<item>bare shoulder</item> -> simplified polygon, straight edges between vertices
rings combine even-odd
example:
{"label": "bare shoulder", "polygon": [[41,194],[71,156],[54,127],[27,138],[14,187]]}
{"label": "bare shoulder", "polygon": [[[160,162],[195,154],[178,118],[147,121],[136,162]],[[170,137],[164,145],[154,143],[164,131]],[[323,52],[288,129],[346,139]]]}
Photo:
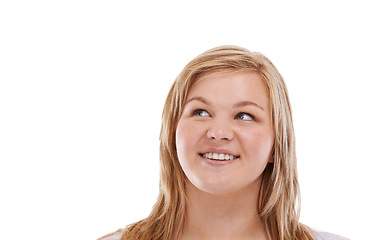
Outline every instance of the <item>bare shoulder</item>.
{"label": "bare shoulder", "polygon": [[119,229],[118,231],[108,234],[96,240],[120,240],[121,237],[124,232],[124,229]]}
{"label": "bare shoulder", "polygon": [[314,231],[314,234],[315,240],[348,240],[350,239],[340,236],[330,233],[319,231]]}

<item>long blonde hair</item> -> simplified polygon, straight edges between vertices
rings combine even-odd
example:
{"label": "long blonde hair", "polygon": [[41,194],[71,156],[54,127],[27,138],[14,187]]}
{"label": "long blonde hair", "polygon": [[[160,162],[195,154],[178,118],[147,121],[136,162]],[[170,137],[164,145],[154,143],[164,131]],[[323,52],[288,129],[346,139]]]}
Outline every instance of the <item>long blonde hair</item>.
{"label": "long blonde hair", "polygon": [[269,239],[291,240],[300,239],[313,239],[309,228],[299,222],[300,195],[297,174],[295,147],[295,139],[290,104],[286,87],[282,77],[270,60],[260,53],[251,52],[246,49],[235,46],[222,46],[207,51],[200,55],[187,64],[174,82],[168,95],[163,110],[160,138],[160,186],[159,197],[150,214],[147,218],[128,226],[122,236],[121,240],[141,239],[146,240],[177,239],[185,222],[186,199],[185,186],[186,177],[181,167],[177,156],[175,138],[177,124],[181,116],[188,92],[201,75],[216,70],[243,70],[256,71],[265,82],[268,89],[275,133],[275,139],[273,153],[274,162],[268,164],[263,174],[259,200],[259,212],[261,219],[264,223]]}

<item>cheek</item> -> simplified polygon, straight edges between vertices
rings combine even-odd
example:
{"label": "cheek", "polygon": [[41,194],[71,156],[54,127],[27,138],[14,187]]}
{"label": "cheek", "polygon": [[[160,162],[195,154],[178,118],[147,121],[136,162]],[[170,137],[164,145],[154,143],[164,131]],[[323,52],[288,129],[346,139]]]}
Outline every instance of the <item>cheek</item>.
{"label": "cheek", "polygon": [[176,131],[176,145],[177,153],[180,161],[180,157],[186,145],[185,142],[186,137],[187,138],[185,130],[184,132],[185,127],[181,121],[179,121]]}
{"label": "cheek", "polygon": [[245,153],[247,153],[256,157],[267,160],[269,159],[273,147],[274,139],[274,135],[272,129],[267,129],[263,128],[261,129],[254,129],[246,131],[245,130],[241,137],[244,150],[245,148]]}
{"label": "cheek", "polygon": [[200,129],[196,128],[196,125],[188,122],[184,120],[180,120],[177,127],[176,132],[176,145],[179,161],[181,162],[182,160],[187,158],[187,156],[193,154],[195,151],[195,147],[198,142],[200,138]]}

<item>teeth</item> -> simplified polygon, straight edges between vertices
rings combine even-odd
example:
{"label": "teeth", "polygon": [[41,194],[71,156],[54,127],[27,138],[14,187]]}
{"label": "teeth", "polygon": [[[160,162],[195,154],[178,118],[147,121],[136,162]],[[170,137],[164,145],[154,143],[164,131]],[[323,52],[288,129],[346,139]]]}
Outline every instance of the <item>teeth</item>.
{"label": "teeth", "polygon": [[237,158],[239,157],[230,154],[226,154],[220,153],[221,154],[215,153],[211,153],[211,152],[209,153],[201,154],[203,158],[204,157],[208,159],[221,161],[228,160],[232,160]]}

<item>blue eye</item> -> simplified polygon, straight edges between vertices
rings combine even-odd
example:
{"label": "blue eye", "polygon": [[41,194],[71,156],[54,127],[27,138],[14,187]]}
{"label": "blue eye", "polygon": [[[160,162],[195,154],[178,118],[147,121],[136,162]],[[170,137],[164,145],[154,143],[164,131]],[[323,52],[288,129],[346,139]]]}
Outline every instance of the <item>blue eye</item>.
{"label": "blue eye", "polygon": [[243,120],[246,121],[250,121],[254,119],[254,117],[250,114],[242,112],[240,113],[238,113],[235,117],[235,119]]}
{"label": "blue eye", "polygon": [[198,109],[194,110],[192,115],[195,116],[210,116],[208,112],[205,110],[201,109]]}

